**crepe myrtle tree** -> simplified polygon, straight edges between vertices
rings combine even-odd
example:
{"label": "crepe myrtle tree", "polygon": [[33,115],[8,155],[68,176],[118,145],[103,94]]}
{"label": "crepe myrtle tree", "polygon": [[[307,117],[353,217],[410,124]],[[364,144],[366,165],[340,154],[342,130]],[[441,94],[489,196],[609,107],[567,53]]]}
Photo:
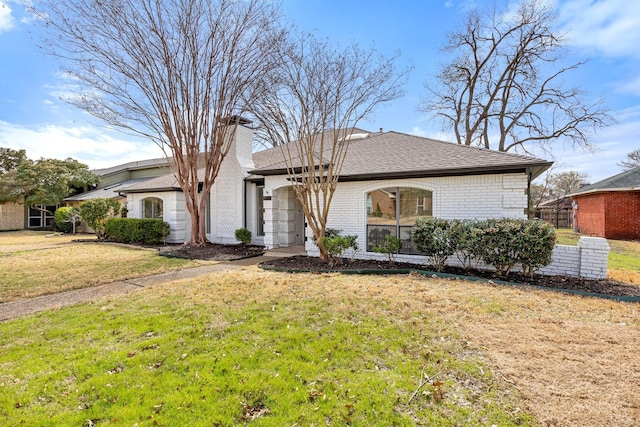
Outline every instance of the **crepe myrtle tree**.
{"label": "crepe myrtle tree", "polygon": [[265,0],[43,0],[33,4],[32,10],[46,28],[41,45],[45,50],[61,59],[62,69],[79,87],[78,92],[64,99],[114,127],[152,140],[161,147],[184,194],[186,206],[191,218],[191,245],[201,245],[206,242],[205,197],[200,196],[209,192],[219,172],[221,164],[229,151],[240,117],[257,98],[259,91],[268,86],[263,81],[277,64],[274,55],[286,33],[279,25],[281,15],[273,2]]}
{"label": "crepe myrtle tree", "polygon": [[444,130],[453,131],[457,144],[478,146],[503,152],[519,150],[527,152],[527,147],[535,145],[547,151],[558,141],[570,141],[574,147],[591,148],[589,136],[592,131],[613,122],[601,99],[589,102],[582,88],[567,85],[572,72],[582,66],[583,62],[563,63],[567,51],[563,35],[555,31],[556,15],[553,3],[546,0],[521,0],[512,10],[500,10],[495,6],[487,11],[471,10],[461,27],[447,35],[442,51],[445,61],[438,74],[425,84],[429,94],[422,99],[419,109],[440,120]]}
{"label": "crepe myrtle tree", "polygon": [[272,83],[271,90],[262,92],[264,98],[252,111],[259,125],[257,135],[263,142],[280,147],[288,176],[297,198],[301,202],[307,223],[312,231],[322,259],[329,259],[329,254],[323,242],[331,203],[349,146],[352,133],[359,122],[369,116],[376,107],[400,96],[404,93],[401,88],[406,80],[409,70],[398,71],[394,63],[398,56],[385,57],[373,49],[364,49],[354,43],[342,48],[308,34],[304,34],[281,51],[280,61],[282,65]]}

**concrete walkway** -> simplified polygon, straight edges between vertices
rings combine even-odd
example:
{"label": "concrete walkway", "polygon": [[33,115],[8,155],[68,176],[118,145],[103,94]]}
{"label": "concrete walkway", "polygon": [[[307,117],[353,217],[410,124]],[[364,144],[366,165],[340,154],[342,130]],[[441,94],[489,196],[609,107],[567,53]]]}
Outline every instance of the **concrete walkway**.
{"label": "concrete walkway", "polygon": [[0,304],[0,322],[43,311],[96,300],[105,296],[121,294],[126,294],[134,290],[153,286],[159,284],[177,280],[192,278],[208,274],[231,271],[257,265],[262,262],[277,258],[297,255],[305,253],[303,248],[298,246],[267,251],[263,256],[223,262],[216,264],[186,269],[109,283],[97,286],[13,301]]}

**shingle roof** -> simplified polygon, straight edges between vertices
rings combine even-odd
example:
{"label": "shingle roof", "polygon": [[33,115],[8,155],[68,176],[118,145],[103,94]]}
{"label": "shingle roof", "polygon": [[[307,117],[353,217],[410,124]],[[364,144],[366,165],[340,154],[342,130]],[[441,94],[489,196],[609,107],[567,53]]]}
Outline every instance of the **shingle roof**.
{"label": "shingle roof", "polygon": [[131,179],[119,182],[115,184],[100,188],[90,191],[65,198],[64,201],[84,201],[99,198],[115,198],[119,196],[119,193],[129,186],[141,183],[149,180],[149,178],[139,178],[137,179]]}
{"label": "shingle roof", "polygon": [[170,173],[153,178],[144,181],[127,187],[122,190],[122,192],[129,193],[156,191],[173,191],[180,190],[180,187],[173,173]]}
{"label": "shingle roof", "polygon": [[640,191],[640,166],[629,170],[584,187],[574,192],[570,193],[570,196],[575,196],[590,193],[610,191]]}
{"label": "shingle roof", "polygon": [[[349,145],[341,175],[342,181],[393,178],[463,175],[520,171],[531,167],[534,179],[552,164],[542,159],[517,154],[507,153],[456,144],[397,132],[369,133],[360,129],[354,129],[354,134],[358,134],[358,138],[345,142]],[[283,160],[282,147],[274,147],[253,154],[254,170],[250,171],[252,180],[267,175],[286,174],[286,164]],[[128,187],[122,192],[173,191],[179,190],[179,186],[172,172]],[[330,150],[330,146],[325,149],[325,154]]]}
{"label": "shingle roof", "polygon": [[[467,146],[396,132],[372,133],[366,138],[350,141],[341,176],[342,180],[357,179],[371,179],[389,177],[411,177],[438,176],[492,172],[503,172],[511,170],[520,170],[530,167],[534,168],[534,177],[540,174],[552,164],[537,158],[517,154],[507,153]],[[282,160],[281,147],[277,147],[253,154],[256,169],[250,172],[257,175],[268,175],[285,173],[286,166]]]}

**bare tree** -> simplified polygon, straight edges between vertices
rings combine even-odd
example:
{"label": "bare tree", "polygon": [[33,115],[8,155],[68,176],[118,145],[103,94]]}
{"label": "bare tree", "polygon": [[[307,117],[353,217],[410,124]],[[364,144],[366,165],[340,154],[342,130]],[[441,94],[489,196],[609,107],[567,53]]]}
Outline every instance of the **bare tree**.
{"label": "bare tree", "polygon": [[405,81],[409,70],[398,73],[394,65],[395,57],[386,58],[373,50],[362,49],[355,43],[342,49],[334,48],[324,41],[305,34],[296,45],[285,51],[282,57],[283,68],[272,90],[265,93],[266,98],[254,112],[260,124],[259,135],[271,144],[280,146],[290,181],[302,205],[307,222],[314,234],[322,259],[329,257],[323,242],[332,198],[338,182],[354,128],[378,106],[402,95],[401,87]]}
{"label": "bare tree", "polygon": [[555,175],[552,170],[557,166],[553,165],[530,186],[529,201],[531,209],[529,214],[533,215],[540,204],[541,203],[550,198],[553,191],[553,179]]}
{"label": "bare tree", "polygon": [[422,99],[419,109],[441,119],[444,129],[453,130],[458,144],[475,145],[507,152],[518,148],[526,151],[529,145],[536,144],[546,150],[559,138],[570,140],[574,147],[592,148],[588,139],[589,131],[608,124],[611,119],[602,105],[602,99],[588,105],[583,99],[585,94],[578,88],[563,86],[562,79],[581,66],[582,62],[564,66],[558,66],[565,52],[562,36],[553,31],[556,16],[551,3],[545,0],[522,0],[514,12],[500,12],[495,7],[488,13],[481,13],[475,10],[468,14],[464,27],[449,34],[442,52],[452,59],[443,66],[433,82],[427,85],[430,96]]}
{"label": "bare tree", "polygon": [[169,160],[178,183],[185,196],[186,206],[191,217],[191,245],[200,245],[206,242],[205,223],[205,197],[198,195],[209,193],[233,139],[239,117],[258,96],[262,80],[275,65],[273,53],[284,33],[276,27],[280,13],[269,1],[255,0],[108,0],[47,0],[34,13],[45,22],[48,30],[44,40],[44,48],[63,59],[64,70],[82,86],[82,93],[70,96],[66,100],[113,126],[150,139],[160,146]]}
{"label": "bare tree", "polygon": [[554,193],[562,197],[583,186],[588,184],[588,174],[575,171],[566,171],[553,174],[551,176],[551,187]]}
{"label": "bare tree", "polygon": [[622,167],[623,170],[630,170],[640,166],[640,149],[637,149],[627,154],[626,158],[621,161],[618,165]]}

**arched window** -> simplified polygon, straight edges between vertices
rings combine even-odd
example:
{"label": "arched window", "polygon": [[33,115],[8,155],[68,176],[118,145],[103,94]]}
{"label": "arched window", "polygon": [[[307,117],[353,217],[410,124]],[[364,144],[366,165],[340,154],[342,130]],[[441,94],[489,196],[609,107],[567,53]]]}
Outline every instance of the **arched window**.
{"label": "arched window", "polygon": [[159,219],[163,219],[163,201],[158,198],[152,197],[150,198],[146,198],[142,200],[142,217],[145,218]]}
{"label": "arched window", "polygon": [[367,251],[373,251],[373,247],[384,243],[387,235],[391,235],[400,238],[404,244],[399,253],[412,254],[419,253],[413,249],[411,237],[413,225],[418,218],[432,216],[432,204],[433,196],[431,191],[422,189],[406,187],[392,187],[377,190],[367,193]]}

